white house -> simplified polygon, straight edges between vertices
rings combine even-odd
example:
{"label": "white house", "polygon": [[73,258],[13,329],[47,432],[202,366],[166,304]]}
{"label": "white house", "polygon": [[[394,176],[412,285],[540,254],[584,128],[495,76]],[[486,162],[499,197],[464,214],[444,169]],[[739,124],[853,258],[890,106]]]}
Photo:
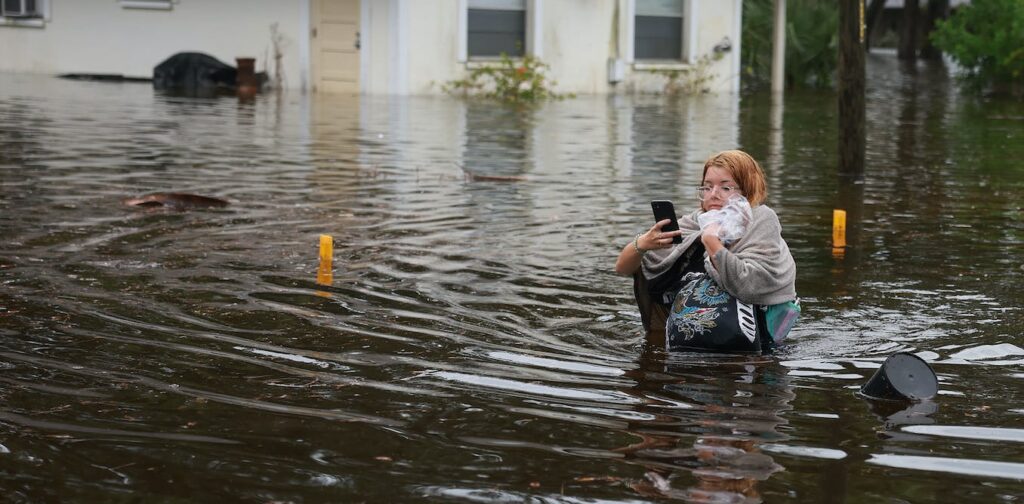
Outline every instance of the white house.
{"label": "white house", "polygon": [[550,66],[548,74],[557,82],[556,91],[583,94],[654,92],[664,90],[670,75],[703,74],[712,92],[739,91],[742,0],[1,0],[0,19],[0,72],[104,74],[149,78],[155,65],[177,52],[202,51],[234,66],[236,57],[256,57],[258,70],[281,71],[285,87],[307,90],[375,94],[441,94],[440,84],[464,77],[475,66],[493,64],[500,53],[535,55]]}

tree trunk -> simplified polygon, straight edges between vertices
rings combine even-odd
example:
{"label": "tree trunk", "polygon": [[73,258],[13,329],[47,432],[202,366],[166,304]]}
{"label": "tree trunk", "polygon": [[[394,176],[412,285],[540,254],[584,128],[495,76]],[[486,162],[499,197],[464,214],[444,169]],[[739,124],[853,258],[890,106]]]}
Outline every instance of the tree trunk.
{"label": "tree trunk", "polygon": [[942,54],[941,50],[934,46],[931,41],[930,36],[936,25],[938,20],[945,19],[949,16],[950,0],[928,0],[928,14],[925,20],[925,28],[923,32],[925,36],[924,44],[920,52],[920,57],[926,59],[941,59]]}
{"label": "tree trunk", "polygon": [[918,43],[917,36],[918,31],[917,26],[917,21],[920,9],[919,6],[919,0],[904,0],[904,5],[898,52],[898,59],[915,61],[917,57],[917,47]]}
{"label": "tree trunk", "polygon": [[865,150],[865,77],[864,18],[863,0],[840,0],[839,27],[838,92],[839,130],[839,175],[857,179],[863,178]]}
{"label": "tree trunk", "polygon": [[873,30],[882,11],[886,0],[871,0],[867,11],[866,20],[866,25],[865,50],[870,49],[871,38]]}

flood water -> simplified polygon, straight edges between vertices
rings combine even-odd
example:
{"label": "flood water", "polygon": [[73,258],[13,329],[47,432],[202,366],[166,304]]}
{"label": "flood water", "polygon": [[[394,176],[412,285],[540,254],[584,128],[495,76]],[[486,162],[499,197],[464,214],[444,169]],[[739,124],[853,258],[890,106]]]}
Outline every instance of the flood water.
{"label": "flood water", "polygon": [[[837,176],[837,119],[833,92],[790,92],[780,108],[766,96],[581,97],[520,111],[444,97],[391,98],[269,95],[255,99],[163,97],[144,84],[83,83],[26,75],[0,75],[0,482],[7,501],[498,502],[1019,502],[1024,500],[1024,292],[1024,104],[959,95],[941,67],[902,68],[891,56],[871,55],[868,68],[867,163],[863,185]],[[690,208],[703,161],[710,153],[738,146],[762,161],[769,176],[769,203],[779,214],[796,261],[803,316],[783,351],[768,357],[669,356],[644,344],[629,280],[611,271],[620,248],[651,223],[649,199],[673,199],[680,210]],[[911,406],[871,403],[854,394],[887,356],[901,350],[929,360],[941,380],[937,398]],[[231,200],[226,208],[177,211],[127,209],[122,199],[156,191],[192,192]],[[334,272],[330,286],[316,283],[319,234],[334,236]],[[832,209],[848,209],[850,248],[838,254],[830,247]],[[505,179],[469,178],[463,170]]]}

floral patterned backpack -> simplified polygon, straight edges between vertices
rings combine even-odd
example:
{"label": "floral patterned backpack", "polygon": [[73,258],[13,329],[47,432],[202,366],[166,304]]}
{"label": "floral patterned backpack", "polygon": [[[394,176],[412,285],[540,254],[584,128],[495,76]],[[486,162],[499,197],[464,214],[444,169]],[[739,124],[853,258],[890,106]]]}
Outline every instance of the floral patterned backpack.
{"label": "floral patterned backpack", "polygon": [[674,298],[666,323],[666,345],[668,351],[693,351],[700,352],[758,354],[771,351],[772,339],[767,330],[763,307],[742,302],[723,289],[707,273],[686,273],[680,282],[682,286]]}

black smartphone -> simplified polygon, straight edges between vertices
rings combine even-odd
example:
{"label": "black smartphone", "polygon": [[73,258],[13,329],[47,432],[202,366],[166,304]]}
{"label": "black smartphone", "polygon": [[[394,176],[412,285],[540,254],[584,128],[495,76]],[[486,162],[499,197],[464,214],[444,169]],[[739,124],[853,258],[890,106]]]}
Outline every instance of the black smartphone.
{"label": "black smartphone", "polygon": [[[655,223],[666,219],[670,219],[670,223],[662,227],[662,232],[678,231],[679,227],[673,203],[667,200],[653,200],[651,205],[655,218]],[[682,236],[674,236],[672,242],[677,244],[682,243]]]}

